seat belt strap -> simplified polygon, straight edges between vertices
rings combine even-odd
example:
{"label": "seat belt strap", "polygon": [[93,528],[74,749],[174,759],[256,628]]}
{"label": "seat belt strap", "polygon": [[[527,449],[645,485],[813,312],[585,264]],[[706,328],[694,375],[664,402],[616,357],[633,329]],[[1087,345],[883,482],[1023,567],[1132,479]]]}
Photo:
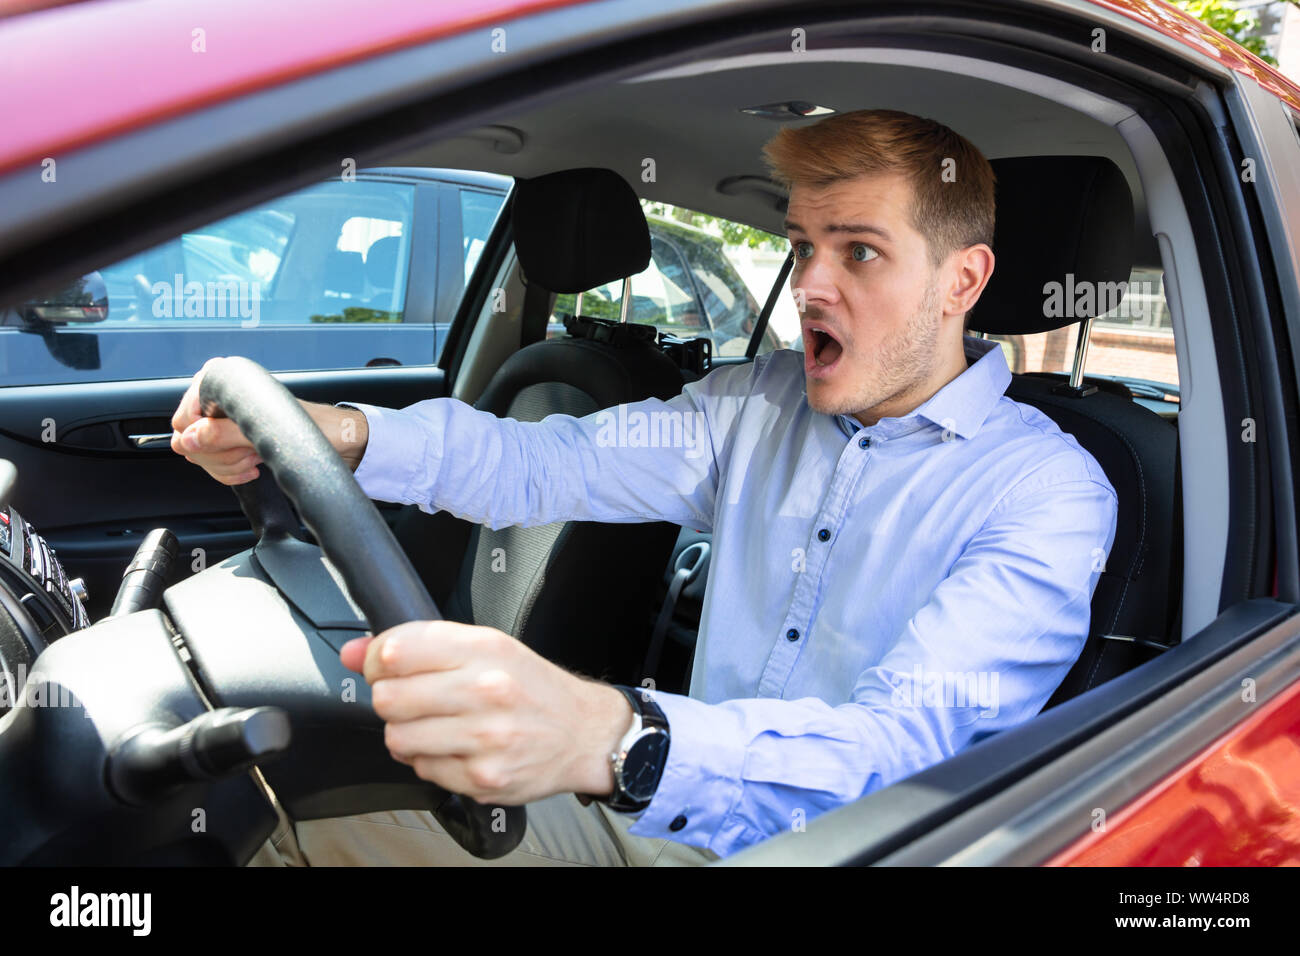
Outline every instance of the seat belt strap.
{"label": "seat belt strap", "polygon": [[746,357],[751,360],[756,356],[770,319],[772,313],[785,288],[785,283],[794,263],[794,255],[792,251],[783,262],[776,280],[771,289],[759,316],[753,333],[746,349]]}
{"label": "seat belt strap", "polygon": [[683,589],[699,575],[711,549],[707,541],[697,541],[685,547],[675,560],[673,576],[652,633],[642,670],[643,677],[654,678],[658,669],[665,637]]}
{"label": "seat belt strap", "polygon": [[668,625],[672,618],[682,590],[692,576],[690,568],[684,568],[676,571],[670,585],[654,627],[641,673],[647,677],[654,677],[658,668]]}

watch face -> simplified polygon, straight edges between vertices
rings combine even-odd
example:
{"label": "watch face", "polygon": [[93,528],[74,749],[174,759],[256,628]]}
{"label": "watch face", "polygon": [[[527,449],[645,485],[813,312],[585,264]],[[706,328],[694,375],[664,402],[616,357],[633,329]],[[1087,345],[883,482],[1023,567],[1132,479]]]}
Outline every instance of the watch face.
{"label": "watch face", "polygon": [[649,800],[656,790],[663,766],[669,742],[668,735],[656,730],[637,738],[630,747],[623,762],[620,782],[623,789],[632,800],[639,801]]}

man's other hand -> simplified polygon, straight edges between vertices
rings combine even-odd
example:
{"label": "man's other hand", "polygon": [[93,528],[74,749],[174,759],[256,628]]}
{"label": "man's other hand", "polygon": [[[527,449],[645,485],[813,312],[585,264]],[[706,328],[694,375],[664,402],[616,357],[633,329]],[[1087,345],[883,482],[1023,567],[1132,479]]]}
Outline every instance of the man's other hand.
{"label": "man's other hand", "polygon": [[374,711],[385,721],[385,743],[395,759],[411,766],[418,776],[484,804],[521,805],[558,793],[611,794],[614,785],[609,755],[632,724],[632,711],[623,695],[611,686],[572,675],[498,629],[443,621],[411,621],[343,645],[342,664],[363,674],[371,686]]}
{"label": "man's other hand", "polygon": [[[201,467],[220,483],[233,486],[251,481],[258,476],[257,466],[263,462],[239,427],[228,418],[205,418],[200,411],[199,392],[203,375],[218,358],[208,360],[194,377],[172,418],[171,449]],[[364,416],[360,411],[298,400],[348,466],[355,471],[363,456],[368,439],[368,427]]]}

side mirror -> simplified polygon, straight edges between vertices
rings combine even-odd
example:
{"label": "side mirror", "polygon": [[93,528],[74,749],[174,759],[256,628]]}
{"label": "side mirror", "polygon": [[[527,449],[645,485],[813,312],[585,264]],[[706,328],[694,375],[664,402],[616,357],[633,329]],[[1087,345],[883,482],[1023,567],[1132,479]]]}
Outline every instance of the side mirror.
{"label": "side mirror", "polygon": [[50,293],[36,296],[16,307],[25,326],[43,329],[52,326],[60,326],[70,322],[102,322],[108,317],[108,300],[106,284],[99,272],[93,272],[68,282]]}

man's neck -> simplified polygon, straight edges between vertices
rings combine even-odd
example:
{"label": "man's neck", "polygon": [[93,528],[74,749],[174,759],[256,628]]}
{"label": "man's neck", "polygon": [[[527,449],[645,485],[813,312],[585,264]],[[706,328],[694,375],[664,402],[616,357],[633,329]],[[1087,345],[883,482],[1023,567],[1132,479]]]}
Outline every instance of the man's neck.
{"label": "man's neck", "polygon": [[864,426],[870,427],[883,418],[905,416],[916,409],[946,385],[965,372],[972,363],[965,357],[964,337],[957,341],[955,351],[950,345],[945,351],[945,360],[925,381],[916,385],[905,393],[866,411],[857,413],[852,416]]}

